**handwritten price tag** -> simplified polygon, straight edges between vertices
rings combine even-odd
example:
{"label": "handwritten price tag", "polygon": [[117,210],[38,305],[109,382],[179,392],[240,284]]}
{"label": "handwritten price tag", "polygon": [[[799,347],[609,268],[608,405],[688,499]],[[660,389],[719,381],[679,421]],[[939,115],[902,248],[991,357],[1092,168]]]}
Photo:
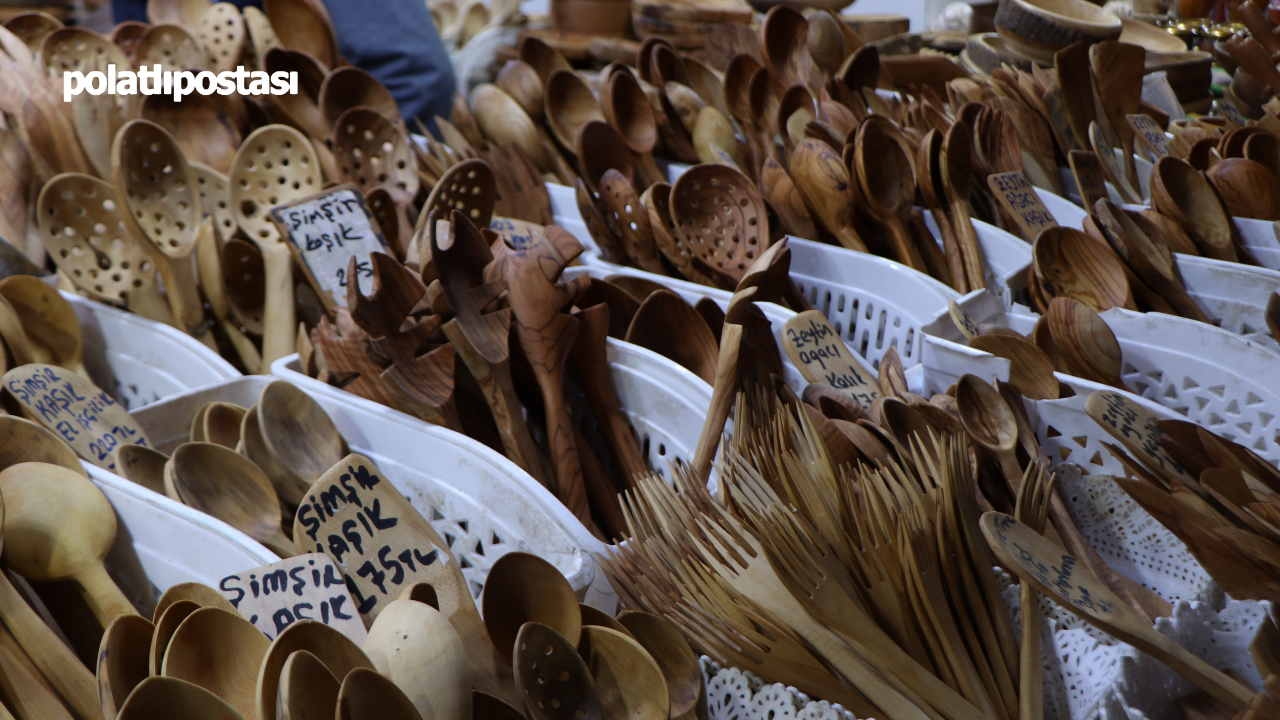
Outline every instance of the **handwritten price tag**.
{"label": "handwritten price tag", "polygon": [[1131,114],[1126,116],[1126,120],[1135,133],[1140,142],[1153,154],[1158,158],[1165,157],[1169,151],[1169,140],[1165,132],[1148,114]]}
{"label": "handwritten price tag", "polygon": [[363,645],[367,631],[347,590],[343,576],[327,555],[320,553],[308,553],[224,577],[218,584],[218,589],[240,613],[272,640],[291,624],[303,619],[320,621],[337,629],[358,645]]}
{"label": "handwritten price tag", "polygon": [[1019,576],[1030,580],[1037,588],[1066,603],[1076,613],[1096,617],[1117,614],[1127,615],[1126,609],[1117,603],[1113,594],[1087,571],[1076,572],[1079,562],[1073,556],[1062,553],[1060,548],[1008,515],[996,512],[986,512],[979,521],[983,532],[1001,564]]}
{"label": "handwritten price tag", "polygon": [[1175,480],[1190,487],[1198,487],[1198,482],[1185,471],[1167,452],[1161,444],[1161,439],[1165,434],[1158,424],[1161,419],[1117,392],[1111,391],[1096,391],[1090,395],[1085,404],[1086,413],[1106,431],[1115,438],[1144,465],[1170,483]]}
{"label": "handwritten price tag", "polygon": [[387,479],[369,459],[352,453],[325,473],[310,489],[297,510],[294,528],[294,543],[300,549],[310,549],[327,554],[340,571],[365,626],[369,626],[382,608],[398,597],[402,589],[422,581],[442,588],[463,582],[446,544],[436,531]]}
{"label": "handwritten price tag", "polygon": [[863,370],[853,358],[850,351],[822,313],[816,310],[810,310],[792,317],[784,326],[783,336],[785,351],[808,382],[823,382],[841,390],[865,407],[869,407],[881,395],[877,379],[863,374]]}
{"label": "handwritten price tag", "polygon": [[130,444],[152,447],[141,429],[124,408],[93,383],[81,376],[56,366],[31,363],[8,371],[2,378],[5,389],[19,402],[30,417],[67,442],[81,458],[110,471],[115,471],[114,451],[117,447]]}
{"label": "handwritten price tag", "polygon": [[271,216],[309,281],[329,310],[346,306],[349,261],[354,257],[357,261],[357,281],[362,294],[372,293],[373,273],[369,258],[371,252],[391,252],[363,198],[354,185],[348,183],[286,205],[276,206],[270,210]]}
{"label": "handwritten price tag", "polygon": [[1219,99],[1212,101],[1217,115],[1238,126],[1244,126],[1249,124],[1248,120],[1245,118],[1235,104],[1225,99]]}
{"label": "handwritten price tag", "polygon": [[1044,228],[1057,227],[1058,223],[1039,197],[1026,175],[1021,171],[1010,172],[988,175],[987,181],[993,195],[1016,221],[1028,241],[1033,242]]}

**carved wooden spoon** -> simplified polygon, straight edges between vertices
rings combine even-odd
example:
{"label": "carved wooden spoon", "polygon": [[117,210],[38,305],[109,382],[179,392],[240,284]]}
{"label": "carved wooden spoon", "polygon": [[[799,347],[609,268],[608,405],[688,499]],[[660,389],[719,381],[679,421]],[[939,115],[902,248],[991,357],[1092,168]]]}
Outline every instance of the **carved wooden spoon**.
{"label": "carved wooden spoon", "polygon": [[1105,321],[1082,303],[1068,297],[1057,297],[1050,302],[1047,315],[1050,331],[1066,365],[1066,371],[1073,375],[1128,391],[1128,387],[1121,378],[1123,360],[1119,343]]}
{"label": "carved wooden spoon", "polygon": [[252,461],[228,448],[211,443],[196,442],[182,444],[175,451],[169,462],[173,475],[173,483],[184,503],[223,521],[261,542],[283,558],[297,554],[293,544],[282,532],[280,526],[281,511],[279,501],[266,474]]}

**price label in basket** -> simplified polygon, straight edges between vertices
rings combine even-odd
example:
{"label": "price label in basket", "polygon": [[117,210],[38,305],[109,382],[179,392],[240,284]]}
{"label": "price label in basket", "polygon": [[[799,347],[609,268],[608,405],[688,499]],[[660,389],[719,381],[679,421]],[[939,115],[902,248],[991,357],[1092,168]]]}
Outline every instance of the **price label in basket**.
{"label": "price label in basket", "polygon": [[798,314],[786,322],[783,332],[783,345],[788,355],[807,382],[820,382],[825,383],[847,394],[864,407],[869,407],[880,395],[880,388],[876,379],[867,374],[853,358],[851,352],[831,325],[824,314],[816,310],[810,310]]}
{"label": "price label in basket", "polygon": [[151,446],[144,432],[120,404],[86,378],[57,366],[32,363],[9,370],[3,377],[4,388],[16,399],[29,417],[68,443],[81,458],[110,471],[115,471],[114,452],[117,447],[130,444]]}
{"label": "price label in basket", "polygon": [[1059,226],[1054,217],[1041,200],[1025,173],[1017,171],[988,175],[987,181],[993,195],[1005,210],[1015,219],[1027,240],[1033,242],[1043,229]]}
{"label": "price label in basket", "polygon": [[1110,197],[1105,184],[1105,177],[1102,166],[1097,156],[1093,152],[1072,150],[1069,154],[1068,160],[1080,194],[1086,209],[1091,212],[1098,200]]}
{"label": "price label in basket", "polygon": [[1197,487],[1198,483],[1167,453],[1160,440],[1166,435],[1158,424],[1161,419],[1117,391],[1094,391],[1085,403],[1085,412],[1148,468],[1169,482],[1175,480],[1190,487]]}
{"label": "price label in basket", "polygon": [[327,554],[340,571],[354,601],[355,608],[367,628],[387,604],[397,599],[403,589],[418,583],[431,583],[440,596],[451,592],[466,593],[465,581],[445,542],[428,522],[388,480],[369,459],[352,453],[326,472],[310,489],[300,504],[295,518],[294,539],[296,547]]}
{"label": "price label in basket", "polygon": [[354,279],[347,276],[351,257],[356,259],[356,281],[361,292],[367,295],[372,292],[373,272],[369,257],[372,252],[390,253],[387,243],[355,185],[348,183],[288,204],[272,207],[270,214],[302,270],[328,310],[347,305],[347,285]]}
{"label": "price label in basket", "polygon": [[222,578],[218,585],[219,590],[241,614],[272,640],[290,625],[300,620],[316,620],[337,629],[358,645],[363,645],[367,632],[348,591],[342,574],[325,553],[307,553]]}
{"label": "price label in basket", "polygon": [[1131,114],[1125,116],[1126,121],[1134,131],[1139,141],[1154,155],[1158,158],[1165,157],[1169,151],[1169,140],[1164,130],[1147,114]]}

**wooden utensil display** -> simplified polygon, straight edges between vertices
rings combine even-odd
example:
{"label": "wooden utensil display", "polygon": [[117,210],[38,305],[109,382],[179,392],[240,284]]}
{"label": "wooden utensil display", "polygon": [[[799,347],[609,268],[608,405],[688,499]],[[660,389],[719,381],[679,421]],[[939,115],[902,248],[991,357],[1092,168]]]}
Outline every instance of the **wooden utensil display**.
{"label": "wooden utensil display", "polygon": [[370,628],[369,635],[363,646],[377,670],[403,690],[422,718],[432,718],[464,720],[472,715],[472,693],[470,689],[469,668],[461,639],[443,615],[426,604],[406,599],[398,599],[387,606]]}

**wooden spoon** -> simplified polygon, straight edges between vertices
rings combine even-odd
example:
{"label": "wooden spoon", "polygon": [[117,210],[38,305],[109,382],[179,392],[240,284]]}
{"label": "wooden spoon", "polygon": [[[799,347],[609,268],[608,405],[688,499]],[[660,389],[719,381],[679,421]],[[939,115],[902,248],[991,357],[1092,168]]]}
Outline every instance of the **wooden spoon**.
{"label": "wooden spoon", "polygon": [[754,183],[740,173],[724,165],[697,165],[681,176],[671,189],[670,211],[678,231],[695,257],[700,260],[707,274],[723,276],[716,279],[723,285],[734,287],[755,261],[770,246],[766,209]]}
{"label": "wooden spoon", "polygon": [[[340,117],[334,128],[334,152],[341,177],[347,181],[355,183],[362,193],[380,187],[389,194],[395,206],[399,238],[410,238],[414,225],[408,217],[407,208],[417,197],[420,186],[416,162],[405,135],[382,115],[370,109],[357,107],[349,110]],[[403,255],[406,247],[399,247],[396,252]]]}
{"label": "wooden spoon", "polygon": [[57,465],[88,477],[73,449],[58,435],[38,424],[20,417],[6,415],[0,417],[0,469],[24,462],[36,462]]}
{"label": "wooden spoon", "polygon": [[139,40],[135,48],[135,61],[138,66],[160,64],[163,72],[178,72],[192,68],[203,69],[211,65],[208,53],[196,37],[182,25],[172,24],[157,24],[148,29]]}
{"label": "wooden spoon", "polygon": [[480,130],[489,141],[499,145],[515,143],[531,157],[544,173],[553,170],[551,159],[543,143],[537,127],[516,101],[495,85],[483,84],[472,90],[471,101]]}
{"label": "wooden spoon", "polygon": [[73,579],[80,585],[91,609],[104,627],[117,616],[136,613],[131,604],[107,574],[102,562],[115,539],[116,531],[115,514],[105,496],[83,474],[58,466],[24,461],[0,472],[0,488],[5,500],[4,533],[9,551],[6,555],[10,569],[31,580],[42,581]]}
{"label": "wooden spoon", "polygon": [[[111,171],[111,142],[120,128],[138,112],[138,96],[102,94],[94,95],[84,91],[71,99],[71,118],[80,146],[100,177],[109,178]],[[124,69],[132,68],[131,63],[121,48],[100,34],[81,27],[63,27],[49,34],[42,45],[39,60],[51,78],[60,82],[64,72],[107,72],[109,64]]]}
{"label": "wooden spoon", "polygon": [[1029,341],[1005,335],[981,335],[970,341],[970,347],[1010,360],[1010,381],[1019,388],[1030,399],[1057,399],[1060,393],[1058,380],[1053,375],[1054,369],[1051,361],[1044,351]]}
{"label": "wooden spoon", "polygon": [[669,717],[670,709],[669,693],[661,669],[641,644],[627,634],[606,627],[584,626],[579,652],[592,674],[601,702],[603,713],[610,717],[627,717],[639,720],[664,720]]}
{"label": "wooden spoon", "polygon": [[259,717],[255,711],[255,696],[259,666],[272,643],[251,623],[235,613],[212,607],[203,607],[191,613],[175,631],[163,659],[162,674],[198,685],[221,698],[243,717]]}
{"label": "wooden spoon", "polygon": [[186,720],[243,720],[241,714],[221,698],[197,685],[172,677],[149,677],[142,681],[129,696],[116,717],[120,720],[155,720],[180,717]]}
{"label": "wooden spoon", "polygon": [[256,698],[251,701],[257,715],[244,714],[246,718],[255,717],[259,720],[285,720],[276,714],[277,702],[281,688],[282,672],[290,657],[300,651],[306,651],[315,657],[335,678],[344,677],[358,669],[373,671],[374,666],[371,660],[354,641],[338,630],[319,621],[303,619],[291,624],[272,641],[252,667],[257,683],[250,686],[251,692],[256,692]]}
{"label": "wooden spoon", "polygon": [[359,720],[375,717],[391,720],[421,720],[422,717],[403,690],[393,681],[375,671],[357,667],[344,678],[339,691],[336,716],[337,720]]}
{"label": "wooden spoon", "polygon": [[1044,538],[1007,515],[988,511],[983,515],[980,526],[1003,566],[1085,621],[1160,660],[1233,711],[1238,711],[1250,702],[1253,695],[1251,690],[1212,667],[1154,629],[1101,582],[1085,573],[1073,570],[1080,563]]}
{"label": "wooden spoon", "polygon": [[687,301],[669,290],[660,290],[647,297],[632,320],[625,337],[625,341],[653,351],[676,362],[709,383],[714,383],[718,353],[717,338],[713,335],[705,320]]}
{"label": "wooden spoon", "polygon": [[1128,214],[1108,200],[1099,200],[1095,207],[1094,217],[1115,252],[1134,272],[1141,280],[1167,300],[1182,316],[1205,322],[1209,320],[1187,293],[1186,289],[1175,272],[1172,254],[1162,241],[1149,236]]}
{"label": "wooden spoon", "polygon": [[1277,177],[1263,164],[1247,159],[1232,157],[1218,162],[1206,172],[1207,178],[1217,191],[1231,216],[1271,221],[1280,220],[1280,191],[1276,189]]}
{"label": "wooden spoon", "polygon": [[1130,390],[1121,378],[1123,360],[1119,344],[1109,327],[1097,314],[1081,303],[1070,298],[1061,297],[1051,300],[1046,317],[1056,346],[1061,353],[1068,373],[1096,382],[1107,384],[1122,390]]}
{"label": "wooden spoon", "polygon": [[603,716],[601,699],[589,668],[576,651],[576,642],[571,642],[553,629],[540,623],[530,622],[521,627],[515,642],[513,664],[516,670],[517,685],[527,700],[526,707],[533,720],[600,720]]}
{"label": "wooden spoon", "polygon": [[302,720],[313,717],[328,717],[337,705],[340,684],[327,667],[311,653],[305,650],[297,650],[290,654],[281,669],[277,693],[276,708],[276,720]]}
{"label": "wooden spoon", "polygon": [[99,301],[124,305],[141,316],[170,325],[175,325],[172,313],[156,282],[156,269],[165,258],[149,241],[137,235],[123,222],[111,184],[83,174],[65,173],[50,180],[40,192],[37,207],[42,242],[67,277],[80,289]]}
{"label": "wooden spoon", "polygon": [[199,162],[222,173],[228,172],[237,150],[243,139],[242,130],[231,101],[227,97],[215,94],[207,95],[196,93],[186,97],[180,102],[175,102],[169,95],[153,95],[145,97],[139,108],[139,116],[160,126],[173,136],[190,162]]}
{"label": "wooden spoon", "polygon": [[334,68],[342,63],[334,28],[324,4],[315,0],[265,0],[263,10],[283,47],[308,53],[329,68]]}
{"label": "wooden spoon", "polygon": [[392,602],[380,613],[369,630],[363,649],[377,670],[405,691],[421,717],[439,720],[466,720],[472,716],[472,696],[470,686],[470,667],[460,638],[447,619],[437,610],[423,603],[405,599]]}
{"label": "wooden spoon", "polygon": [[180,444],[169,461],[173,476],[173,484],[186,504],[223,521],[261,542],[282,557],[289,557],[297,553],[292,543],[282,532],[280,526],[281,511],[279,501],[266,474],[249,459],[224,446],[203,442]]}
{"label": "wooden spoon", "polygon": [[953,227],[963,264],[967,284],[970,289],[982,288],[986,285],[978,238],[970,220],[972,212],[969,202],[972,184],[971,161],[971,146],[967,126],[956,124],[944,136],[940,152],[940,165],[941,181],[948,200]]}
{"label": "wooden spoon", "polygon": [[246,139],[237,152],[231,171],[231,204],[241,231],[261,250],[266,275],[262,361],[267,368],[276,360],[296,351],[296,326],[291,252],[269,215],[269,208],[319,192],[321,185],[320,172],[311,143],[298,131],[283,125],[270,125],[258,129]]}
{"label": "wooden spoon", "polygon": [[266,101],[273,112],[283,121],[311,137],[322,141],[330,137],[335,123],[328,123],[320,105],[320,93],[328,70],[318,59],[304,52],[278,47],[268,51],[262,59],[264,70],[270,74],[281,72],[297,75],[297,92],[267,96]]}
{"label": "wooden spoon", "polygon": [[1110,126],[1120,140],[1124,156],[1124,174],[1130,187],[1136,189],[1139,185],[1134,156],[1134,130],[1125,119],[1127,115],[1139,113],[1141,108],[1141,93],[1146,51],[1142,46],[1108,40],[1099,43],[1091,49],[1091,62],[1095,80],[1098,98]]}
{"label": "wooden spoon", "polygon": [[[572,588],[556,568],[545,560],[527,553],[513,552],[499,558],[490,569],[482,602],[482,615],[492,643],[502,657],[518,657],[519,636],[527,622],[551,629],[572,647],[576,647],[582,632],[582,618]],[[515,665],[517,673],[524,669]]]}
{"label": "wooden spoon", "polygon": [[263,389],[257,406],[260,431],[265,444],[284,467],[300,479],[303,492],[347,454],[346,444],[338,430],[322,407],[303,391],[285,381],[274,381]]}
{"label": "wooden spoon", "polygon": [[1122,265],[1109,248],[1081,231],[1070,228],[1056,227],[1046,229],[1037,237],[1032,249],[1035,274],[1045,292],[1052,297],[1072,297],[1097,312],[1113,307],[1135,308]]}
{"label": "wooden spoon", "polygon": [[1152,207],[1176,222],[1185,230],[1205,256],[1233,262],[1237,260],[1233,242],[1231,220],[1210,183],[1197,171],[1185,162],[1169,155],[1156,162],[1151,175]]}
{"label": "wooden spoon", "polygon": [[624,250],[634,265],[646,271],[661,275],[666,273],[660,259],[647,212],[642,206],[631,183],[618,170],[608,169],[599,180],[599,196],[605,211],[605,219],[617,237],[621,238]]}
{"label": "wooden spoon", "polygon": [[617,620],[651,656],[661,670],[668,690],[670,719],[675,720],[688,720],[706,715],[705,703],[704,680],[695,654],[676,626],[665,618],[640,611],[625,611],[619,614]]}
{"label": "wooden spoon", "polygon": [[56,365],[73,371],[87,378],[88,374],[84,367],[80,324],[73,308],[56,288],[31,275],[18,275],[0,279],[0,297],[6,301],[21,323],[23,332],[30,341],[32,361]]}
{"label": "wooden spoon", "polygon": [[853,182],[839,156],[824,142],[807,138],[797,143],[789,162],[792,181],[812,212],[813,219],[840,242],[843,247],[862,252],[868,252],[858,229],[852,194]]}
{"label": "wooden spoon", "polygon": [[154,627],[151,622],[137,615],[121,615],[113,620],[105,630],[99,647],[97,667],[98,693],[102,703],[101,712],[104,720],[114,720],[120,708],[133,690],[149,676],[148,659],[148,650]]}
{"label": "wooden spoon", "polygon": [[579,130],[584,123],[590,120],[606,120],[602,108],[584,79],[575,72],[568,70],[557,70],[546,80],[544,106],[547,124],[556,140],[566,149],[572,151],[576,150],[576,140]]}
{"label": "wooden spoon", "polygon": [[[208,606],[196,602],[192,600],[175,600],[162,609],[158,606],[154,622],[154,631],[150,642],[148,655],[149,659],[149,670],[152,675],[159,675],[162,669],[164,657],[174,633],[185,619],[199,608]],[[234,611],[232,607],[224,610]]]}
{"label": "wooden spoon", "polygon": [[855,162],[857,178],[862,188],[862,195],[869,200],[868,209],[889,231],[897,261],[916,270],[926,272],[924,261],[907,230],[904,220],[910,211],[914,196],[914,180],[910,160],[896,143],[891,141],[881,129],[878,123],[862,123],[858,129],[855,141]]}
{"label": "wooden spoon", "polygon": [[647,188],[666,179],[654,162],[652,152],[658,141],[658,126],[654,111],[638,81],[628,72],[618,72],[609,77],[604,113],[634,154],[633,159],[639,174],[638,181]]}
{"label": "wooden spoon", "polygon": [[533,67],[519,60],[509,60],[499,71],[494,81],[496,85],[513,98],[526,112],[535,123],[542,121],[544,114],[544,103],[542,82]]}
{"label": "wooden spoon", "polygon": [[325,77],[319,93],[319,105],[325,126],[332,129],[343,112],[354,107],[365,107],[377,111],[393,123],[400,122],[400,111],[394,98],[383,84],[366,70],[352,65],[336,68]]}
{"label": "wooden spoon", "polygon": [[519,41],[518,52],[519,59],[535,69],[544,87],[554,72],[561,69],[572,70],[571,66],[563,56],[544,41],[532,35],[526,35]]}
{"label": "wooden spoon", "polygon": [[930,130],[921,141],[915,157],[915,174],[917,185],[925,205],[929,209],[942,237],[945,254],[952,281],[952,287],[961,294],[967,294],[971,289],[968,282],[963,257],[954,227],[945,210],[941,198],[945,197],[945,184],[942,179],[941,158],[943,135],[936,130]]}
{"label": "wooden spoon", "polygon": [[118,473],[125,478],[159,494],[164,494],[164,482],[163,478],[164,466],[170,457],[161,452],[142,445],[122,445],[116,449],[115,461]]}

